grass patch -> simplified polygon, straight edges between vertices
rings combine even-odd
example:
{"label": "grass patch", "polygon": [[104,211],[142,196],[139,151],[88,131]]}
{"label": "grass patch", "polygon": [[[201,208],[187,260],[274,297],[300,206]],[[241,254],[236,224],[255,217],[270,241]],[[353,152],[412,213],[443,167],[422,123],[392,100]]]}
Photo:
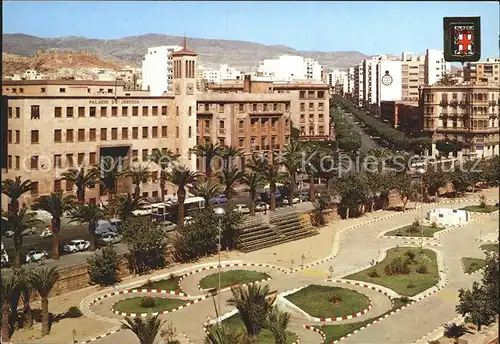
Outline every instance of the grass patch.
{"label": "grass patch", "polygon": [[[253,282],[259,280],[265,279],[271,277],[265,273],[260,272],[256,271],[246,270],[231,270],[221,272],[220,276],[221,282],[221,287],[225,287],[230,286],[236,284],[243,284]],[[204,289],[218,288],[218,273],[214,273],[200,280],[200,287]]]}
{"label": "grass patch", "polygon": [[[115,310],[120,312],[143,313],[147,313],[150,308],[142,307],[141,304],[142,297],[133,297],[135,298],[130,298],[119,301],[113,306]],[[170,310],[186,304],[188,301],[184,300],[164,298],[158,298],[155,298],[155,305],[151,309],[152,313],[156,312]]]}
{"label": "grass patch", "polygon": [[169,278],[156,281],[149,282],[134,289],[155,289],[159,290],[178,291],[182,291],[179,284],[180,276],[173,276]]}
{"label": "grass patch", "polygon": [[[222,321],[222,325],[234,330],[238,329],[243,331],[247,331],[246,330],[240,316],[239,316],[238,312],[232,316]],[[264,328],[257,337],[257,342],[260,344],[274,344],[275,342],[272,332]],[[287,337],[286,344],[290,344],[294,343],[297,339],[297,335],[293,332],[287,331]]]}
{"label": "grass patch", "polygon": [[484,207],[482,207],[478,205],[475,205],[471,206],[467,206],[459,209],[461,210],[465,210],[470,212],[489,213],[493,212],[494,211],[499,210],[499,207],[494,205],[487,205]]}
{"label": "grass patch", "polygon": [[311,285],[293,294],[286,296],[286,299],[293,303],[313,317],[331,317],[348,315],[356,313],[368,307],[369,303],[369,298],[361,293],[351,290],[343,288],[315,285]]}
{"label": "grass patch", "polygon": [[485,244],[480,246],[481,250],[489,252],[494,252],[498,254],[499,252],[499,244]]}
{"label": "grass patch", "polygon": [[[416,231],[412,230],[413,226],[412,225],[408,225],[394,230],[386,233],[385,232],[384,236],[400,236],[417,237],[421,237],[421,230],[419,226]],[[423,226],[423,236],[426,237],[433,237],[435,233],[440,231],[446,228],[441,227],[438,227],[434,228],[430,226]]]}
{"label": "grass patch", "polygon": [[[421,253],[421,249],[416,247],[399,247],[389,249],[385,259],[374,266],[357,273],[350,275],[344,278],[355,280],[368,282],[384,286],[393,290],[401,295],[413,296],[437,284],[439,280],[438,268],[437,263],[436,252],[425,248]],[[414,263],[408,265],[408,274],[392,275],[387,275],[385,271],[386,266],[390,264],[395,259],[399,258],[404,260],[408,251],[414,253]],[[427,273],[418,273],[417,270],[423,263],[427,268]],[[371,277],[376,270],[378,277]]]}
{"label": "grass patch", "polygon": [[462,260],[464,271],[464,272],[469,274],[474,272],[482,268],[486,265],[486,260],[482,259],[466,257],[465,256]]}
{"label": "grass patch", "polygon": [[389,311],[384,313],[379,316],[360,322],[344,324],[345,325],[329,325],[323,326],[318,328],[325,333],[326,337],[324,344],[330,343],[362,327],[371,322],[384,316],[388,313],[401,307],[407,303],[398,298],[394,299],[394,305]]}

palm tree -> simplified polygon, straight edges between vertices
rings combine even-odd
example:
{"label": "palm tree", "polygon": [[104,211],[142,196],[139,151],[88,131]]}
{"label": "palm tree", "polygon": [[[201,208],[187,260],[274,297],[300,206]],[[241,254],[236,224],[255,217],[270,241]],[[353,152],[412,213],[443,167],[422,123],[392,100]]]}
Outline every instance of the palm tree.
{"label": "palm tree", "polygon": [[264,186],[263,174],[253,171],[249,173],[245,173],[241,178],[241,181],[248,186],[249,195],[251,204],[250,205],[250,214],[255,216],[255,201],[257,189]]}
{"label": "palm tree", "polygon": [[451,86],[456,84],[457,83],[457,79],[456,81],[451,74],[447,73],[444,73],[442,77],[437,83],[437,85]]}
{"label": "palm tree", "polygon": [[15,252],[14,266],[17,268],[21,268],[21,256],[20,249],[23,243],[23,232],[28,229],[35,227],[38,224],[43,222],[35,218],[35,213],[27,213],[27,208],[23,206],[17,213],[9,212],[7,218],[7,229],[13,231],[13,240]]}
{"label": "palm tree", "polygon": [[140,166],[135,166],[130,168],[123,172],[123,176],[132,178],[132,182],[135,186],[134,195],[135,198],[139,198],[140,194],[140,187],[141,183],[146,183],[150,177],[150,171],[148,167],[146,166],[142,166],[138,165]]}
{"label": "palm tree", "polygon": [[119,195],[112,200],[110,204],[113,208],[120,219],[124,222],[128,220],[132,216],[132,212],[138,209],[142,206],[146,204],[148,200],[147,198],[142,196],[136,197],[129,193],[125,194]]}
{"label": "palm tree", "polygon": [[177,195],[178,197],[178,225],[181,229],[183,227],[184,217],[184,203],[186,196],[186,191],[185,189],[188,184],[195,182],[199,175],[197,172],[194,172],[185,167],[179,166],[175,166],[172,171],[167,173],[167,178],[170,182],[178,187]]}
{"label": "palm tree", "polygon": [[223,184],[225,188],[224,192],[228,198],[229,198],[235,193],[234,186],[243,176],[244,174],[245,173],[234,168],[234,166],[232,166],[228,168],[224,167],[218,174],[219,179],[221,183],[222,184]]}
{"label": "palm tree", "polygon": [[4,180],[2,184],[2,193],[6,195],[10,200],[9,208],[11,212],[17,213],[19,209],[19,203],[18,199],[25,193],[32,189],[32,184],[30,180],[21,181],[21,177],[17,176],[14,180],[10,179]]}
{"label": "palm tree", "polygon": [[18,276],[19,280],[18,291],[16,303],[15,308],[17,308],[19,297],[21,297],[23,301],[23,328],[31,328],[33,325],[33,317],[32,310],[30,306],[30,302],[33,291],[33,288],[29,280],[29,272],[22,268],[20,269],[13,269],[14,274]]}
{"label": "palm tree", "polygon": [[99,220],[103,220],[107,218],[105,211],[95,204],[87,204],[83,205],[79,205],[73,209],[70,215],[70,222],[77,222],[81,224],[88,223],[88,230],[91,236],[90,245],[90,251],[96,251],[96,236],[95,231]]}
{"label": "palm tree", "polygon": [[40,295],[42,308],[42,336],[49,334],[50,330],[49,317],[49,305],[48,298],[51,291],[55,284],[58,280],[60,276],[58,271],[57,271],[55,266],[51,268],[43,268],[37,269],[31,272],[29,276],[29,282],[32,286],[35,291]]}
{"label": "palm tree", "polygon": [[1,340],[2,343],[6,343],[10,341],[10,320],[11,304],[11,300],[14,294],[18,288],[19,280],[15,274],[11,274],[12,275],[8,276],[1,275],[0,294],[0,299],[2,306],[2,317]]}
{"label": "palm tree", "polygon": [[267,328],[272,332],[275,339],[275,344],[287,344],[287,328],[290,322],[290,313],[283,312],[279,311],[275,305],[272,309],[268,316],[267,323],[265,327]]}
{"label": "palm tree", "polygon": [[98,165],[95,166],[100,180],[100,184],[104,187],[105,192],[107,192],[111,200],[116,192],[117,180],[122,174],[121,165],[113,159],[109,158],[103,158]]}
{"label": "palm tree", "polygon": [[244,152],[242,148],[237,147],[233,146],[228,146],[230,147],[222,147],[220,153],[220,155],[223,159],[224,163],[224,167],[229,168],[229,166],[233,166],[234,159],[242,156]]}
{"label": "palm tree", "polygon": [[223,192],[223,189],[221,185],[213,183],[213,182],[209,180],[209,181],[202,183],[198,183],[191,191],[194,195],[199,197],[203,197],[205,201],[205,208],[208,207],[210,199],[214,198],[215,197]]}
{"label": "palm tree", "polygon": [[77,199],[79,203],[83,204],[85,201],[85,194],[86,188],[90,187],[94,185],[98,182],[98,171],[96,168],[92,168],[85,171],[84,166],[79,169],[73,168],[63,173],[62,178],[67,181],[71,181],[77,188]]}
{"label": "palm tree", "polygon": [[205,338],[205,344],[253,344],[257,342],[255,337],[248,336],[245,332],[238,329],[234,330],[230,328],[223,326],[214,326],[207,334]]}
{"label": "palm tree", "polygon": [[288,197],[289,205],[293,204],[294,193],[296,184],[296,173],[300,166],[301,168],[301,157],[303,149],[302,146],[298,140],[291,140],[290,144],[286,146],[283,156],[280,162],[286,169],[288,172],[289,177],[288,181],[289,187],[289,193]]}
{"label": "palm tree", "polygon": [[166,169],[174,165],[178,162],[180,155],[172,152],[172,151],[168,149],[163,152],[159,150],[155,150],[149,159],[157,164],[161,168],[159,182],[160,180],[161,197],[162,203],[165,199],[165,192],[167,180],[167,173]]}
{"label": "palm tree", "polygon": [[63,196],[62,191],[56,191],[47,196],[48,195],[41,196],[39,197],[33,207],[35,209],[41,209],[49,212],[52,216],[51,225],[52,223],[53,255],[53,259],[59,259],[59,232],[61,228],[61,218],[65,212],[69,211],[73,208],[74,204],[75,197],[73,195]]}
{"label": "palm tree", "polygon": [[246,287],[242,287],[230,288],[233,296],[227,301],[227,305],[234,306],[238,309],[241,319],[245,326],[248,335],[253,336],[257,335],[265,325],[275,299],[276,298],[269,299],[269,286],[253,285]]}
{"label": "palm tree", "polygon": [[193,148],[193,152],[199,157],[204,157],[205,170],[205,174],[207,179],[211,179],[212,175],[212,167],[211,165],[213,158],[221,156],[222,151],[222,147],[220,147],[218,143],[213,143],[211,142],[204,145],[197,145]]}
{"label": "palm tree", "polygon": [[286,181],[288,176],[286,174],[279,171],[280,166],[276,163],[266,165],[264,170],[262,171],[262,175],[264,179],[269,183],[270,193],[270,197],[271,201],[270,208],[272,211],[276,209],[276,202],[275,195],[277,184]]}
{"label": "palm tree", "polygon": [[141,318],[137,317],[133,319],[126,317],[124,322],[121,322],[121,328],[130,330],[136,335],[139,340],[139,344],[153,344],[161,328],[165,322],[160,320],[158,315],[152,316],[150,309],[145,320]]}

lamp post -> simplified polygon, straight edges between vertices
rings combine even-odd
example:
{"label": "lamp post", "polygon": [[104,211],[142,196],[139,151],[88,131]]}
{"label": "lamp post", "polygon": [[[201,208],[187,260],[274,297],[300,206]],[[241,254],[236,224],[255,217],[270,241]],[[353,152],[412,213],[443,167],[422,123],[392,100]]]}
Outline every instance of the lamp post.
{"label": "lamp post", "polygon": [[[225,209],[221,207],[218,207],[213,210],[215,214],[219,219],[218,224],[218,280],[217,299],[217,303],[218,313],[219,315],[221,311],[220,300],[221,278],[221,260],[220,256],[221,250],[221,222],[222,218],[226,213]],[[220,314],[216,322],[220,324]]]}
{"label": "lamp post", "polygon": [[420,209],[420,217],[421,237],[421,248],[423,248],[423,204],[423,196],[424,198],[423,189],[423,175],[425,172],[426,171],[422,168],[421,167],[418,171],[418,172],[420,175],[421,192]]}

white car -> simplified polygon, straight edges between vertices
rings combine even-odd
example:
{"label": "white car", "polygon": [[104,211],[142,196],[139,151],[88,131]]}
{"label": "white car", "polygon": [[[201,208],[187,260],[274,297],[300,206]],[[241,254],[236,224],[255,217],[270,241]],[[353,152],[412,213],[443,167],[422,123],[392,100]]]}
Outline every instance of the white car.
{"label": "white car", "polygon": [[245,214],[246,213],[250,213],[250,211],[249,207],[245,204],[239,204],[235,207],[234,211]]}
{"label": "white car", "polygon": [[109,232],[101,235],[100,240],[106,244],[112,244],[120,242],[122,238],[122,236],[113,232]]}
{"label": "white car", "polygon": [[[36,227],[32,227],[27,229],[26,229],[20,234],[24,236],[27,235],[32,235],[36,233]],[[8,237],[13,237],[14,235],[14,231],[10,230],[8,230],[5,232],[5,236]]]}
{"label": "white car", "polygon": [[153,206],[151,205],[145,205],[136,210],[135,210],[131,213],[136,216],[143,216],[152,214],[153,210]]}
{"label": "white car", "polygon": [[52,237],[53,235],[52,229],[51,231],[48,227],[46,229],[41,232],[40,237],[43,238]]}
{"label": "white car", "polygon": [[[294,197],[292,200],[292,204],[294,204],[299,203],[299,199],[298,197]],[[286,198],[284,199],[283,199],[282,203],[286,205],[290,204],[289,203],[288,199]]]}
{"label": "white car", "polygon": [[184,219],[184,224],[191,224],[193,220],[194,219],[190,216],[185,216]]}
{"label": "white car", "polygon": [[52,220],[52,216],[48,211],[42,210],[28,210],[27,213],[31,213],[35,214],[34,217],[34,218],[42,221],[45,220]]}
{"label": "white car", "polygon": [[177,225],[176,224],[169,221],[165,221],[161,223],[162,228],[166,231],[164,232],[169,232],[173,231],[177,229]]}
{"label": "white car", "polygon": [[72,253],[87,250],[90,246],[90,242],[85,240],[75,239],[77,240],[72,240],[67,244],[63,246],[64,251],[69,252],[67,253]]}
{"label": "white car", "polygon": [[268,210],[270,209],[270,205],[264,202],[260,202],[255,205],[255,211],[263,211]]}
{"label": "white car", "polygon": [[26,255],[26,263],[41,261],[47,258],[48,258],[48,253],[44,250],[31,250],[33,251],[29,251]]}

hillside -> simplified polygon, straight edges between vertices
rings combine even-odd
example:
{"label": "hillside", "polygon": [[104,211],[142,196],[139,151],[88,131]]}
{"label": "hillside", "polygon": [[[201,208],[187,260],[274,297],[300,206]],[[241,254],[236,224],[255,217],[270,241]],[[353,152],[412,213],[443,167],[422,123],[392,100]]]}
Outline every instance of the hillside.
{"label": "hillside", "polygon": [[[38,51],[45,51],[53,49],[79,51],[83,50],[96,55],[103,60],[120,61],[124,63],[139,66],[144,55],[149,47],[164,45],[181,45],[183,37],[158,34],[151,34],[108,40],[71,36],[56,38],[43,38],[22,34],[4,34],[2,48],[5,53],[27,56],[32,56]],[[247,71],[252,67],[256,67],[261,60],[275,58],[283,54],[292,54],[315,59],[324,66],[326,71],[336,68],[345,69],[367,57],[363,54],[355,51],[335,52],[307,51],[299,51],[286,46],[277,45],[269,46],[257,43],[242,41],[188,38],[188,44],[189,48],[199,53],[199,63],[208,67],[215,67],[220,63],[226,63],[234,67]]]}

